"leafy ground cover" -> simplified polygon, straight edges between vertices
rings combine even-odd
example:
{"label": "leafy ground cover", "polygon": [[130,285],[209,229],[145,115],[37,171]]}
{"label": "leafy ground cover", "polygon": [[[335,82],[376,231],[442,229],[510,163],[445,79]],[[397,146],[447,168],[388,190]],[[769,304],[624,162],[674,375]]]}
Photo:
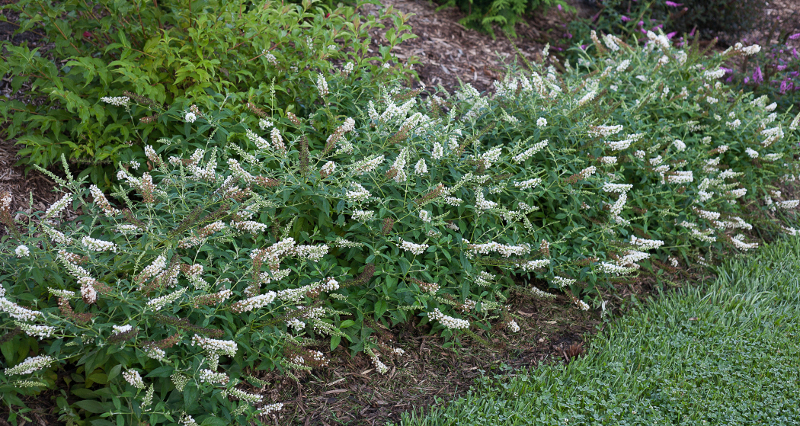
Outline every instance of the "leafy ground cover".
{"label": "leafy ground cover", "polygon": [[673,425],[732,424],[790,425],[800,423],[800,368],[797,362],[800,352],[800,242],[795,237],[761,248],[753,258],[731,260],[718,270],[716,281],[661,295],[614,322],[610,329],[593,340],[585,356],[574,360],[567,365],[545,366],[513,376],[485,375],[467,395],[443,407],[432,410],[427,417],[406,414],[401,424],[409,426],[438,425],[461,425],[668,424]]}

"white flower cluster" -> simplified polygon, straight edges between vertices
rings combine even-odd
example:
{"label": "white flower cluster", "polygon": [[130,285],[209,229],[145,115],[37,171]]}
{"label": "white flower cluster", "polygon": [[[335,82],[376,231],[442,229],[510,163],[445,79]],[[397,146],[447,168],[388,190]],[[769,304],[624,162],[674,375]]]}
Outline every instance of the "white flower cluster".
{"label": "white flower cluster", "polygon": [[263,399],[261,395],[247,393],[235,387],[228,389],[222,391],[221,394],[223,397],[232,396],[246,402],[251,404],[255,404],[259,403]]}
{"label": "white flower cluster", "polygon": [[535,179],[531,179],[524,181],[518,182],[514,182],[514,186],[519,188],[522,189],[528,189],[537,187],[542,181],[542,179],[540,178],[533,178]]}
{"label": "white flower cluster", "polygon": [[320,244],[318,245],[300,245],[296,246],[292,249],[290,253],[295,256],[317,262],[323,258],[329,251],[329,246],[325,244]]}
{"label": "white flower cluster", "polygon": [[77,280],[81,285],[81,294],[84,301],[88,304],[92,304],[96,302],[97,298],[97,292],[93,285],[95,281],[92,277],[82,277]]}
{"label": "white flower cluster", "polygon": [[761,131],[761,134],[767,138],[762,142],[762,147],[767,147],[776,141],[784,136],[784,132],[782,130],[780,126],[774,127],[765,129]]}
{"label": "white flower cluster", "polygon": [[132,330],[133,328],[131,325],[127,324],[126,325],[120,326],[116,325],[112,325],[113,333],[115,335],[125,333]]}
{"label": "white flower cluster", "polygon": [[519,266],[524,271],[528,272],[548,266],[550,263],[550,259],[543,259],[539,260],[529,261],[522,263],[520,263]]}
{"label": "white flower cluster", "polygon": [[352,218],[357,221],[361,222],[365,222],[374,219],[375,215],[375,212],[371,210],[354,210],[352,214]]}
{"label": "white flower cluster", "polygon": [[30,357],[13,367],[4,369],[4,373],[7,375],[26,375],[49,366],[57,360],[50,356],[36,356],[34,357]]}
{"label": "white flower cluster", "polygon": [[18,258],[27,257],[30,255],[30,251],[28,247],[24,245],[19,245],[14,249],[15,254]]}
{"label": "white flower cluster", "polygon": [[631,190],[633,185],[631,184],[621,184],[605,183],[602,188],[604,192],[619,193],[623,193],[627,192]]}
{"label": "white flower cluster", "polygon": [[95,185],[90,185],[90,191],[93,198],[94,204],[98,205],[104,212],[105,216],[112,216],[118,213],[119,211],[111,206],[109,202],[101,190]]}
{"label": "white flower cluster", "polygon": [[707,79],[717,79],[722,78],[725,74],[726,73],[725,69],[719,68],[720,69],[712,70],[708,70],[704,72],[704,77]]}
{"label": "white flower cluster", "polygon": [[128,106],[130,102],[130,98],[126,96],[122,96],[120,97],[103,97],[102,96],[101,101],[115,106],[121,106],[126,107]]}
{"label": "white flower cluster", "polygon": [[600,262],[600,271],[604,273],[618,276],[630,273],[636,270],[634,269],[636,268],[618,266],[618,265],[605,262]]}
{"label": "white flower cluster", "polygon": [[532,146],[523,152],[511,158],[513,161],[518,164],[523,162],[547,146],[548,146],[549,142],[547,139],[537,143]]}
{"label": "white flower cluster", "polygon": [[179,422],[180,422],[181,426],[199,426],[199,425],[194,419],[191,415],[187,414],[184,413],[180,418]]}
{"label": "white flower cluster", "polygon": [[316,84],[320,96],[326,96],[329,94],[329,90],[327,82],[323,74],[319,73],[318,74]]}
{"label": "white flower cluster", "polygon": [[164,350],[156,346],[151,345],[143,348],[146,355],[151,358],[161,361],[165,359],[166,354]]}
{"label": "white flower cluster", "polygon": [[286,148],[281,135],[280,131],[277,127],[273,127],[270,133],[272,143],[275,148],[282,152],[286,150]]}
{"label": "white flower cluster", "polygon": [[736,43],[734,46],[735,51],[740,52],[746,56],[750,56],[756,54],[761,51],[761,46],[757,44],[752,45],[744,47],[741,43]]}
{"label": "white flower cluster", "polygon": [[600,126],[593,126],[589,132],[589,135],[593,137],[607,137],[613,134],[619,133],[625,128],[621,125],[614,125],[608,126],[602,125]]}
{"label": "white flower cluster", "polygon": [[428,169],[424,159],[420,159],[416,164],[414,169],[414,173],[417,175],[423,175],[427,173]]}
{"label": "white flower cluster", "polygon": [[697,214],[702,218],[709,220],[718,220],[720,216],[720,213],[716,212],[707,211],[697,209]]}
{"label": "white flower cluster", "polygon": [[0,284],[0,312],[4,312],[8,314],[13,318],[22,321],[32,321],[42,314],[40,312],[31,310],[18,305],[5,298],[5,290]]}
{"label": "white flower cluster", "polygon": [[33,325],[21,322],[15,321],[13,323],[28,335],[41,338],[48,338],[52,335],[55,330],[55,327],[42,325]]}
{"label": "white flower cluster", "polygon": [[224,373],[218,373],[208,369],[202,369],[199,373],[199,379],[201,383],[209,383],[214,384],[216,383],[224,385],[228,383],[230,379],[228,375]]}
{"label": "white flower cluster", "polygon": [[264,294],[251,297],[232,304],[232,310],[237,313],[249,312],[250,311],[261,308],[270,304],[274,301],[278,294],[273,291],[270,291]]}
{"label": "white flower cluster", "polygon": [[449,329],[469,329],[469,323],[467,320],[459,319],[443,314],[438,308],[435,308],[433,312],[428,312],[428,318],[440,322],[444,326]]}
{"label": "white flower cluster", "polygon": [[758,247],[758,243],[751,243],[749,244],[744,242],[745,235],[739,234],[736,236],[731,238],[730,242],[731,241],[735,247],[744,251],[750,250]]}
{"label": "white flower cluster", "polygon": [[664,241],[660,240],[653,240],[641,238],[637,237],[633,235],[631,237],[631,244],[635,246],[641,250],[645,250],[656,249],[664,245]]}
{"label": "white flower cluster", "polygon": [[[246,129],[246,134],[247,138],[255,144],[258,149],[262,150],[266,150],[270,148],[270,144],[267,140],[248,129]],[[266,121],[264,124],[267,125]]]}
{"label": "white flower cluster", "polygon": [[321,176],[326,177],[331,175],[335,172],[336,166],[336,164],[332,161],[328,161],[328,162],[324,164],[320,170]]}
{"label": "white flower cluster", "polygon": [[138,389],[144,389],[145,386],[139,372],[135,370],[127,370],[122,374],[124,379],[130,384],[134,387]]}
{"label": "white flower cluster", "polygon": [[589,306],[588,304],[583,301],[579,299],[575,301],[578,308],[584,311],[588,311],[590,307]]}
{"label": "white flower cluster", "polygon": [[[274,404],[268,404],[264,406],[259,409],[259,414],[264,415],[268,415],[274,412],[280,411],[284,407],[284,403],[276,403]],[[352,63],[347,64],[351,66],[352,69]]]}
{"label": "white flower cluster", "polygon": [[157,311],[161,309],[168,304],[172,303],[182,296],[186,292],[186,288],[180,288],[172,293],[153,299],[149,300],[147,304],[148,308]]}
{"label": "white flower cluster", "polygon": [[738,188],[740,189],[736,189],[728,191],[728,195],[729,195],[735,198],[740,198],[747,194],[747,189],[745,188]]}
{"label": "white flower cluster", "polygon": [[413,255],[419,255],[423,253],[430,246],[426,244],[415,244],[408,241],[404,241],[401,237],[400,242],[400,248],[406,251],[410,251]]}
{"label": "white flower cluster", "polygon": [[59,215],[68,205],[72,200],[72,194],[65,194],[62,198],[51,205],[46,212],[44,218],[43,216],[43,221],[49,218]]}
{"label": "white flower cluster", "polygon": [[599,158],[600,163],[606,165],[612,165],[617,163],[617,157],[613,156],[604,156]]}
{"label": "white flower cluster", "polygon": [[88,250],[99,252],[106,251],[117,252],[117,245],[111,242],[103,241],[86,236],[81,239],[82,245]]}
{"label": "white flower cluster", "polygon": [[164,255],[160,255],[149,265],[139,274],[140,280],[144,281],[149,278],[159,274],[163,272],[167,265],[166,262],[166,258]]}
{"label": "white flower cluster", "polygon": [[668,183],[679,184],[689,183],[693,182],[693,171],[675,171],[674,174],[666,176],[666,180]]}
{"label": "white flower cluster", "polygon": [[520,331],[520,328],[518,324],[517,324],[515,320],[510,320],[506,325],[509,330],[513,333],[516,333]]}
{"label": "white flower cluster", "polygon": [[206,338],[195,334],[192,339],[192,346],[199,346],[210,353],[217,354],[224,354],[230,356],[235,356],[237,349],[237,345],[235,341],[227,340],[219,340],[210,338]]}
{"label": "white flower cluster", "polygon": [[554,276],[553,281],[554,283],[560,287],[567,287],[575,283],[577,281],[574,279],[570,279],[558,276]]}
{"label": "white flower cluster", "polygon": [[483,194],[483,188],[475,188],[476,199],[475,204],[478,209],[483,210],[489,210],[497,207],[497,203],[492,201],[486,200]]}
{"label": "white flower cluster", "polygon": [[523,256],[530,254],[531,249],[529,244],[511,245],[507,245],[494,242],[488,242],[490,243],[478,244],[472,244],[467,247],[474,253],[485,255],[491,252],[496,252],[507,258],[512,255]]}
{"label": "white flower cluster", "polygon": [[616,263],[620,266],[625,266],[630,267],[635,269],[639,268],[638,262],[645,259],[649,258],[650,254],[643,252],[635,250],[628,250],[623,257],[618,259]]}
{"label": "white flower cluster", "polygon": [[369,199],[372,195],[363,186],[358,183],[351,183],[353,190],[346,190],[345,195],[346,199],[350,202],[363,202]]}

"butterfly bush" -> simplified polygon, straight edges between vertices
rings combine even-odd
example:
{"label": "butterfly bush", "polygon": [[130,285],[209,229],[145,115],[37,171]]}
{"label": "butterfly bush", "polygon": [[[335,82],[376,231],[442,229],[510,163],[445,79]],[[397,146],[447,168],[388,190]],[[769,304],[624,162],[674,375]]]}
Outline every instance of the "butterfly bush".
{"label": "butterfly bush", "polygon": [[[783,232],[783,222],[752,218],[787,216],[798,206],[771,184],[795,178],[796,119],[770,112],[767,99],[733,93],[715,81],[720,57],[705,59],[672,47],[665,37],[653,35],[646,46],[632,46],[615,37],[595,38],[602,53],[557,76],[553,65],[535,63],[527,73],[511,70],[492,96],[481,94],[467,84],[454,95],[439,94],[426,98],[390,85],[374,98],[360,100],[358,116],[339,115],[337,108],[348,89],[343,80],[319,77],[317,84],[327,97],[303,114],[290,112],[267,119],[231,101],[217,111],[193,110],[194,141],[145,148],[147,168],[119,164],[120,184],[108,194],[67,174],[66,181],[53,175],[67,194],[28,225],[24,237],[4,243],[0,295],[0,324],[19,329],[16,339],[40,339],[45,357],[12,361],[0,375],[3,392],[17,392],[18,373],[36,373],[50,387],[54,377],[37,371],[78,362],[87,372],[102,371],[113,396],[97,397],[105,404],[124,398],[124,415],[153,424],[194,424],[216,415],[233,424],[276,413],[284,406],[263,396],[258,371],[276,370],[289,375],[327,365],[326,351],[340,348],[368,356],[380,374],[403,351],[378,342],[383,329],[419,317],[447,338],[471,333],[476,325],[499,319],[512,333],[520,330],[507,306],[510,291],[527,293],[546,302],[565,290],[579,310],[588,310],[596,289],[639,273],[678,264],[677,258],[722,249],[745,251],[757,247],[747,232],[758,226]],[[67,207],[80,211],[79,220],[57,224]],[[17,229],[6,203],[0,212],[6,226]],[[184,121],[185,106],[175,106],[171,120]],[[218,131],[228,136],[224,144],[213,138]],[[117,99],[107,108],[130,105]],[[725,121],[740,120],[735,128]]]}

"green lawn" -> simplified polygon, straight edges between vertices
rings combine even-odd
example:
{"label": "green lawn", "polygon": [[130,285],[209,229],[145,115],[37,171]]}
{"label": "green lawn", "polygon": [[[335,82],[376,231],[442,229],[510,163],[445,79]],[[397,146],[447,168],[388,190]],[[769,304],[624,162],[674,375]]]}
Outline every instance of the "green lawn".
{"label": "green lawn", "polygon": [[565,366],[545,366],[510,379],[486,377],[465,397],[436,409],[426,417],[407,414],[402,425],[563,425],[586,424],[619,425],[699,425],[800,424],[800,240],[792,238],[760,249],[746,259],[734,260],[719,269],[717,280],[667,295],[616,321],[608,331],[594,338],[587,355]]}

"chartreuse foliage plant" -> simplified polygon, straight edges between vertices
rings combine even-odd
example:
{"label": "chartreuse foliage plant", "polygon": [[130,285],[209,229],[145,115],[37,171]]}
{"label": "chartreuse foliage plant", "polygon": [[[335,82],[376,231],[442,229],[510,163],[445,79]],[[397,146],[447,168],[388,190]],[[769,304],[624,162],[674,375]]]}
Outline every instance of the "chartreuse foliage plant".
{"label": "chartreuse foliage plant", "polygon": [[727,261],[717,272],[718,280],[662,296],[634,312],[618,319],[608,330],[595,338],[585,356],[574,359],[567,365],[547,365],[513,377],[483,376],[464,397],[431,411],[428,415],[406,414],[401,424],[409,426],[458,425],[597,425],[602,424],[665,425],[743,424],[795,425],[800,423],[800,369],[797,360],[800,354],[800,242],[795,236],[762,248],[752,257]]}
{"label": "chartreuse foliage plant", "polygon": [[[355,94],[374,92],[381,78],[395,79],[410,72],[399,64],[389,50],[402,41],[413,37],[403,15],[387,8],[378,16],[359,14],[361,5],[328,8],[308,0],[299,4],[269,1],[170,0],[152,1],[59,1],[19,0],[2,7],[19,13],[20,31],[31,30],[42,32],[54,46],[47,51],[0,43],[4,52],[0,75],[9,75],[14,92],[29,84],[28,101],[0,99],[0,113],[8,126],[3,126],[3,136],[23,146],[19,152],[23,165],[57,166],[62,153],[103,189],[112,185],[115,163],[131,156],[142,158],[144,145],[160,146],[157,140],[174,134],[166,117],[141,113],[197,97],[200,103],[207,93],[238,95],[254,105],[282,105],[281,117],[288,111],[303,115],[321,100],[313,88],[320,72],[330,78],[344,68],[349,72]],[[387,19],[395,26],[386,32],[388,44],[371,53],[369,29],[382,26]],[[118,97],[124,95],[140,99],[131,109],[109,110],[97,101],[104,97]],[[270,98],[268,89],[272,81],[277,83]],[[361,79],[364,72],[371,72],[371,79]]]}
{"label": "chartreuse foliage plant", "polygon": [[[0,196],[0,218],[9,230],[0,255],[0,325],[5,331],[0,386],[5,404],[22,404],[19,395],[54,387],[65,391],[58,401],[63,417],[77,423],[240,424],[279,412],[281,406],[260,396],[259,370],[294,371],[325,367],[328,351],[338,347],[370,357],[378,372],[386,373],[391,357],[402,356],[402,349],[382,343],[381,329],[417,318],[453,343],[495,323],[519,330],[505,303],[511,290],[528,292],[545,300],[565,290],[581,310],[602,304],[597,290],[646,268],[656,272],[696,257],[710,264],[709,252],[746,251],[757,246],[745,233],[756,225],[761,232],[786,232],[798,200],[786,200],[772,183],[795,179],[796,130],[800,119],[774,113],[768,99],[733,93],[720,83],[719,61],[744,52],[733,50],[711,58],[673,48],[665,37],[653,34],[647,47],[630,46],[609,35],[564,74],[556,74],[554,65],[532,64],[529,71],[511,72],[490,98],[467,85],[453,95],[421,97],[391,85],[372,98],[353,98],[350,80],[317,75],[313,88],[319,100],[299,115],[273,116],[237,97],[213,96],[164,109],[133,97],[109,97],[95,105],[111,114],[158,115],[167,128],[183,130],[144,148],[146,160],[118,163],[119,186],[108,192],[71,176],[59,181],[64,196],[47,210],[19,224],[9,209],[9,193]],[[80,215],[76,221],[58,223],[69,206]]]}

